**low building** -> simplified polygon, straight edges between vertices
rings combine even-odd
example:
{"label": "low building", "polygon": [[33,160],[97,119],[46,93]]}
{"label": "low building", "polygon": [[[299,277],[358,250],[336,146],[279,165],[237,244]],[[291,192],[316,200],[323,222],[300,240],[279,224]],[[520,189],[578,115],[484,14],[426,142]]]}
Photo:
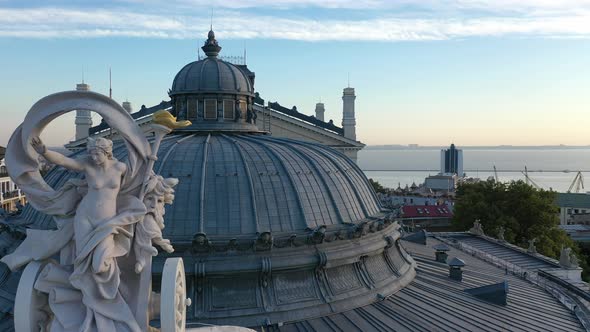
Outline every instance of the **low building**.
{"label": "low building", "polygon": [[408,205],[406,206],[402,206],[400,216],[405,226],[412,228],[417,228],[429,230],[444,230],[450,228],[453,211],[448,205]]}
{"label": "low building", "polygon": [[569,237],[573,240],[577,242],[583,242],[587,243],[590,242],[590,225],[584,224],[575,224],[571,225],[560,225],[560,228],[566,232]]}
{"label": "low building", "polygon": [[25,196],[9,177],[6,168],[4,161],[4,153],[5,149],[2,147],[0,147],[0,216],[1,218],[3,214],[12,212],[16,210],[21,206],[25,204]]}
{"label": "low building", "polygon": [[558,193],[556,203],[559,208],[560,225],[587,224],[590,220],[588,214],[590,214],[590,194],[582,193]]}
{"label": "low building", "polygon": [[450,175],[444,174],[440,174],[426,177],[424,187],[433,191],[439,191],[454,192],[456,188],[458,181],[458,177],[454,174]]}

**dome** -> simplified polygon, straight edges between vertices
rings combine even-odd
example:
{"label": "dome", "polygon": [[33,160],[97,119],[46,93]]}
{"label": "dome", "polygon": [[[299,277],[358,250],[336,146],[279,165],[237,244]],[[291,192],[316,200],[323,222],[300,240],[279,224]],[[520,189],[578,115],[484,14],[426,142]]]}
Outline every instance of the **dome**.
{"label": "dome", "polygon": [[[359,224],[382,214],[380,204],[365,176],[355,163],[339,152],[323,145],[276,138],[264,135],[250,134],[194,134],[184,133],[168,137],[162,142],[154,168],[157,173],[165,177],[174,177],[180,180],[176,190],[176,198],[173,205],[167,206],[165,236],[175,244],[190,244],[196,234],[205,234],[209,239],[256,238],[256,234],[269,232],[274,236],[289,236],[322,227],[332,230],[344,228],[352,224]],[[58,187],[70,177],[70,172],[59,169],[48,174],[47,182],[54,187]],[[117,159],[125,159],[125,147],[121,145],[113,151]],[[37,218],[36,213],[27,218]]]}
{"label": "dome", "polygon": [[217,57],[221,49],[216,39],[213,30],[209,30],[208,37],[202,48],[207,57],[204,59],[190,63],[181,69],[175,77],[169,94],[171,97],[176,95],[183,94],[216,93],[232,93],[250,96],[254,95],[253,80],[243,70],[232,64],[222,60]]}
{"label": "dome", "polygon": [[[399,244],[400,232],[391,212],[382,208],[367,178],[354,162],[336,150],[323,145],[273,137],[258,133],[180,131],[165,137],[161,144],[153,171],[163,176],[179,178],[174,203],[166,207],[164,237],[171,240],[175,250],[173,254],[161,253],[153,259],[152,271],[155,291],[157,291],[165,259],[171,256],[182,257],[185,265],[189,296],[195,301],[187,313],[187,324],[203,324],[257,326],[302,320],[349,310],[373,303],[400,290],[411,282],[415,275],[415,263]],[[59,168],[55,168],[46,175],[46,182],[56,189],[78,174]],[[51,227],[51,220],[28,205],[22,217],[42,227]],[[124,161],[127,153],[123,143],[114,146],[114,157]]]}
{"label": "dome", "polygon": [[217,57],[221,49],[215,37],[215,33],[211,30],[202,48],[207,57],[201,60],[190,63],[183,67],[175,77],[169,94],[173,108],[172,113],[180,120],[189,120],[193,124],[185,130],[215,131],[222,130],[226,131],[259,132],[256,122],[257,115],[253,107],[254,99],[254,73],[249,70],[246,65],[234,65]]}
{"label": "dome", "polygon": [[253,96],[254,92],[253,86],[251,81],[241,69],[230,63],[222,60],[216,57],[207,57],[207,58],[197,61],[188,64],[180,70],[174,79],[169,95],[204,93],[232,93]]}

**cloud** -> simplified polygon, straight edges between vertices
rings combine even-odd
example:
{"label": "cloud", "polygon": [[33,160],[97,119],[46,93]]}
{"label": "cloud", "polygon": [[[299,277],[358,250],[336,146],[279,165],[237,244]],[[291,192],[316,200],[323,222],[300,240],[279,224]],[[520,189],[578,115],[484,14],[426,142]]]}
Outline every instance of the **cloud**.
{"label": "cloud", "polygon": [[[336,40],[412,41],[429,40],[440,40],[486,36],[536,36],[552,38],[590,38],[590,11],[579,11],[568,15],[540,16],[490,16],[467,18],[415,18],[384,16],[363,20],[352,20],[330,19],[315,20],[298,17],[293,18],[267,15],[246,14],[228,10],[214,20],[218,37],[242,39],[281,39],[311,41]],[[195,15],[145,14],[119,10],[84,10],[53,8],[33,8],[29,9],[0,9],[0,37],[35,38],[87,38],[110,37],[161,38],[193,39],[204,35],[203,27],[207,26],[208,18],[206,14]]]}
{"label": "cloud", "polygon": [[266,10],[279,9],[283,10],[307,8],[320,8],[333,10],[342,9],[367,10],[383,10],[414,11],[421,12],[428,11],[466,13],[477,11],[492,13],[552,14],[574,12],[581,10],[590,10],[590,0],[457,0],[121,0],[117,2],[121,3],[151,6],[160,5],[159,7],[173,10],[178,8],[208,11],[215,8],[236,9],[261,9]]}

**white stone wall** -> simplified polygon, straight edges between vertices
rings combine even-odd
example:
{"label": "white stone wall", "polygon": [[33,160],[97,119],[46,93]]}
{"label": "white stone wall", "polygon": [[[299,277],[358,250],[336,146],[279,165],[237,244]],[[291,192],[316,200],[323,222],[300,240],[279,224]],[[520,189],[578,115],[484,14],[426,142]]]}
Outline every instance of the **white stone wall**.
{"label": "white stone wall", "polygon": [[[308,142],[318,143],[330,146],[341,152],[354,161],[357,162],[357,153],[363,147],[347,146],[343,146],[342,140],[336,139],[322,133],[323,129],[319,128],[315,130],[312,130],[288,121],[283,120],[274,116],[271,119],[271,123],[270,127],[272,136],[297,140]],[[259,114],[257,125],[261,131],[263,124],[261,120],[261,114]]]}

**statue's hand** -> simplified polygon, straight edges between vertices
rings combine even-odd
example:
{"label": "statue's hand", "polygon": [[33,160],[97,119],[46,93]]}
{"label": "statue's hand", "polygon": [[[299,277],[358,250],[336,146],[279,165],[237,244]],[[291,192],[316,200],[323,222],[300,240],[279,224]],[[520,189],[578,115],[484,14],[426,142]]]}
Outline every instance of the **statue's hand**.
{"label": "statue's hand", "polygon": [[33,137],[31,141],[31,145],[37,153],[41,154],[42,155],[47,151],[46,147],[39,137]]}
{"label": "statue's hand", "polygon": [[172,245],[170,244],[170,240],[166,239],[162,239],[158,244],[163,250],[169,253],[175,252],[174,251],[174,249]]}

